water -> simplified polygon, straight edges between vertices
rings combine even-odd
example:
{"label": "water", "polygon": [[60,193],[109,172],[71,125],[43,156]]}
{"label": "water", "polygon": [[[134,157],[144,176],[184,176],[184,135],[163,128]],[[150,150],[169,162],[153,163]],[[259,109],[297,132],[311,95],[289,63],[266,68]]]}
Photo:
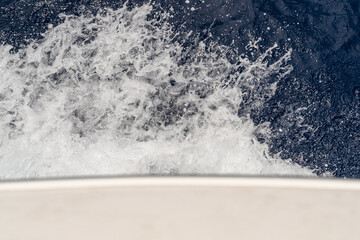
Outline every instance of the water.
{"label": "water", "polygon": [[295,1],[274,1],[270,3],[259,1],[186,1],[127,2],[125,6],[119,1],[6,1],[1,3],[0,45],[0,86],[0,175],[1,179],[90,175],[128,175],[231,174],[254,175],[281,175],[359,177],[359,128],[360,84],[357,77],[359,63],[359,6],[356,2],[342,1],[323,2]]}

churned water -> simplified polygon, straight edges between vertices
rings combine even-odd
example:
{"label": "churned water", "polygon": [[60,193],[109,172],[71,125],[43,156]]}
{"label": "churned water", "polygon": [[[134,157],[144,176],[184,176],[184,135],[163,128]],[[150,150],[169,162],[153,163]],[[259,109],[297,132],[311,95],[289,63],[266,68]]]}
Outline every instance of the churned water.
{"label": "churned water", "polygon": [[[357,77],[350,72],[346,76],[353,85],[342,83],[345,73],[327,65],[334,64],[333,54],[336,49],[340,61],[341,49],[345,48],[351,61],[345,68],[357,70],[358,51],[356,3],[332,1],[350,7],[343,18],[317,3],[324,20],[329,15],[336,16],[331,26],[309,29],[304,26],[304,20],[310,26],[321,22],[309,17],[310,11],[302,8],[304,0],[297,4],[278,1],[268,5],[259,1],[205,1],[125,3],[106,1],[77,2],[57,1],[7,1],[1,4],[2,18],[8,22],[1,25],[0,72],[0,179],[66,176],[102,175],[143,175],[219,174],[312,176],[316,174],[352,177],[359,175],[357,149],[359,141],[359,90]],[[347,28],[342,34],[333,31]]]}

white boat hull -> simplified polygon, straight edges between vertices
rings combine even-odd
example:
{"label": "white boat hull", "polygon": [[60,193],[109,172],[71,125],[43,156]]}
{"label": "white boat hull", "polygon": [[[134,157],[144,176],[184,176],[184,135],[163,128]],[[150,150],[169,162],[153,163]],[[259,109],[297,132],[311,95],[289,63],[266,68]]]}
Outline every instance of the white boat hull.
{"label": "white boat hull", "polygon": [[222,239],[226,240],[235,239],[255,240],[274,239],[298,240],[317,239],[335,240],[346,239],[359,239],[360,213],[360,182],[356,181],[313,179],[239,178],[208,177],[204,178],[186,177],[181,178],[155,177],[153,178],[120,178],[9,182],[0,184],[0,239],[69,240],[74,239],[99,240],[122,239],[161,240],[192,239],[197,240]]}

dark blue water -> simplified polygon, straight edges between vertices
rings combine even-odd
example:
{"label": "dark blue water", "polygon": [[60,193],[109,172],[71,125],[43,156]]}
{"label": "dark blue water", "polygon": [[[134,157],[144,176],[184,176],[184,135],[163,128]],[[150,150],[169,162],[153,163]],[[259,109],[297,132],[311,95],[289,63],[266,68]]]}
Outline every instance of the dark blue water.
{"label": "dark blue water", "polygon": [[[154,11],[174,9],[174,17],[170,21],[182,32],[194,31],[202,39],[210,38],[238,50],[238,54],[244,54],[250,58],[257,58],[257,52],[252,56],[245,47],[252,38],[260,39],[258,53],[263,52],[276,42],[280,46],[274,54],[274,59],[286,49],[293,48],[291,64],[294,68],[291,73],[279,81],[275,95],[267,100],[262,108],[251,108],[251,117],[255,124],[270,122],[271,137],[265,137],[258,133],[257,137],[260,142],[265,142],[269,145],[271,154],[280,154],[281,158],[288,159],[314,170],[318,174],[330,172],[337,177],[360,178],[360,17],[360,2],[356,0],[219,0],[191,1],[191,6],[196,6],[195,11],[191,11],[186,1],[169,0],[165,1],[155,1],[159,5]],[[0,43],[14,46],[11,51],[15,52],[31,41],[40,38],[40,34],[46,30],[49,23],[56,25],[60,23],[59,13],[76,14],[92,14],[107,7],[116,8],[122,6],[123,1],[97,0],[49,0],[45,1],[25,0],[1,0],[0,5]],[[239,107],[239,116],[245,111],[247,103],[245,100]],[[127,1],[129,8],[144,1]],[[186,44],[191,48],[192,42],[190,38]]]}

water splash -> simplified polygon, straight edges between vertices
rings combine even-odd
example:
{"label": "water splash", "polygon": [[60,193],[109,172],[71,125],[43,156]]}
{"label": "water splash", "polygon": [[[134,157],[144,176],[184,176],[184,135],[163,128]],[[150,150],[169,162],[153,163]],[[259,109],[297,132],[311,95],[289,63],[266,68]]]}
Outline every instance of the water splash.
{"label": "water splash", "polygon": [[[15,54],[9,54],[10,46],[0,46],[0,71],[1,77],[0,86],[0,178],[17,178],[84,175],[121,174],[181,174],[312,175],[311,171],[290,162],[270,157],[266,145],[258,142],[253,133],[268,134],[266,124],[255,127],[249,116],[250,109],[262,107],[263,102],[275,93],[277,80],[291,72],[292,68],[288,62],[291,56],[291,49],[274,61],[267,61],[273,50],[277,48],[276,44],[252,62],[244,56],[238,56],[229,48],[207,40],[201,40],[190,33],[175,33],[167,20],[171,15],[160,12],[155,19],[149,19],[148,14],[154,9],[149,3],[129,10],[125,7],[115,10],[105,10],[95,16],[64,16],[64,23],[48,30],[42,40],[32,42]],[[192,36],[193,43],[191,47],[185,47],[184,41]]]}

